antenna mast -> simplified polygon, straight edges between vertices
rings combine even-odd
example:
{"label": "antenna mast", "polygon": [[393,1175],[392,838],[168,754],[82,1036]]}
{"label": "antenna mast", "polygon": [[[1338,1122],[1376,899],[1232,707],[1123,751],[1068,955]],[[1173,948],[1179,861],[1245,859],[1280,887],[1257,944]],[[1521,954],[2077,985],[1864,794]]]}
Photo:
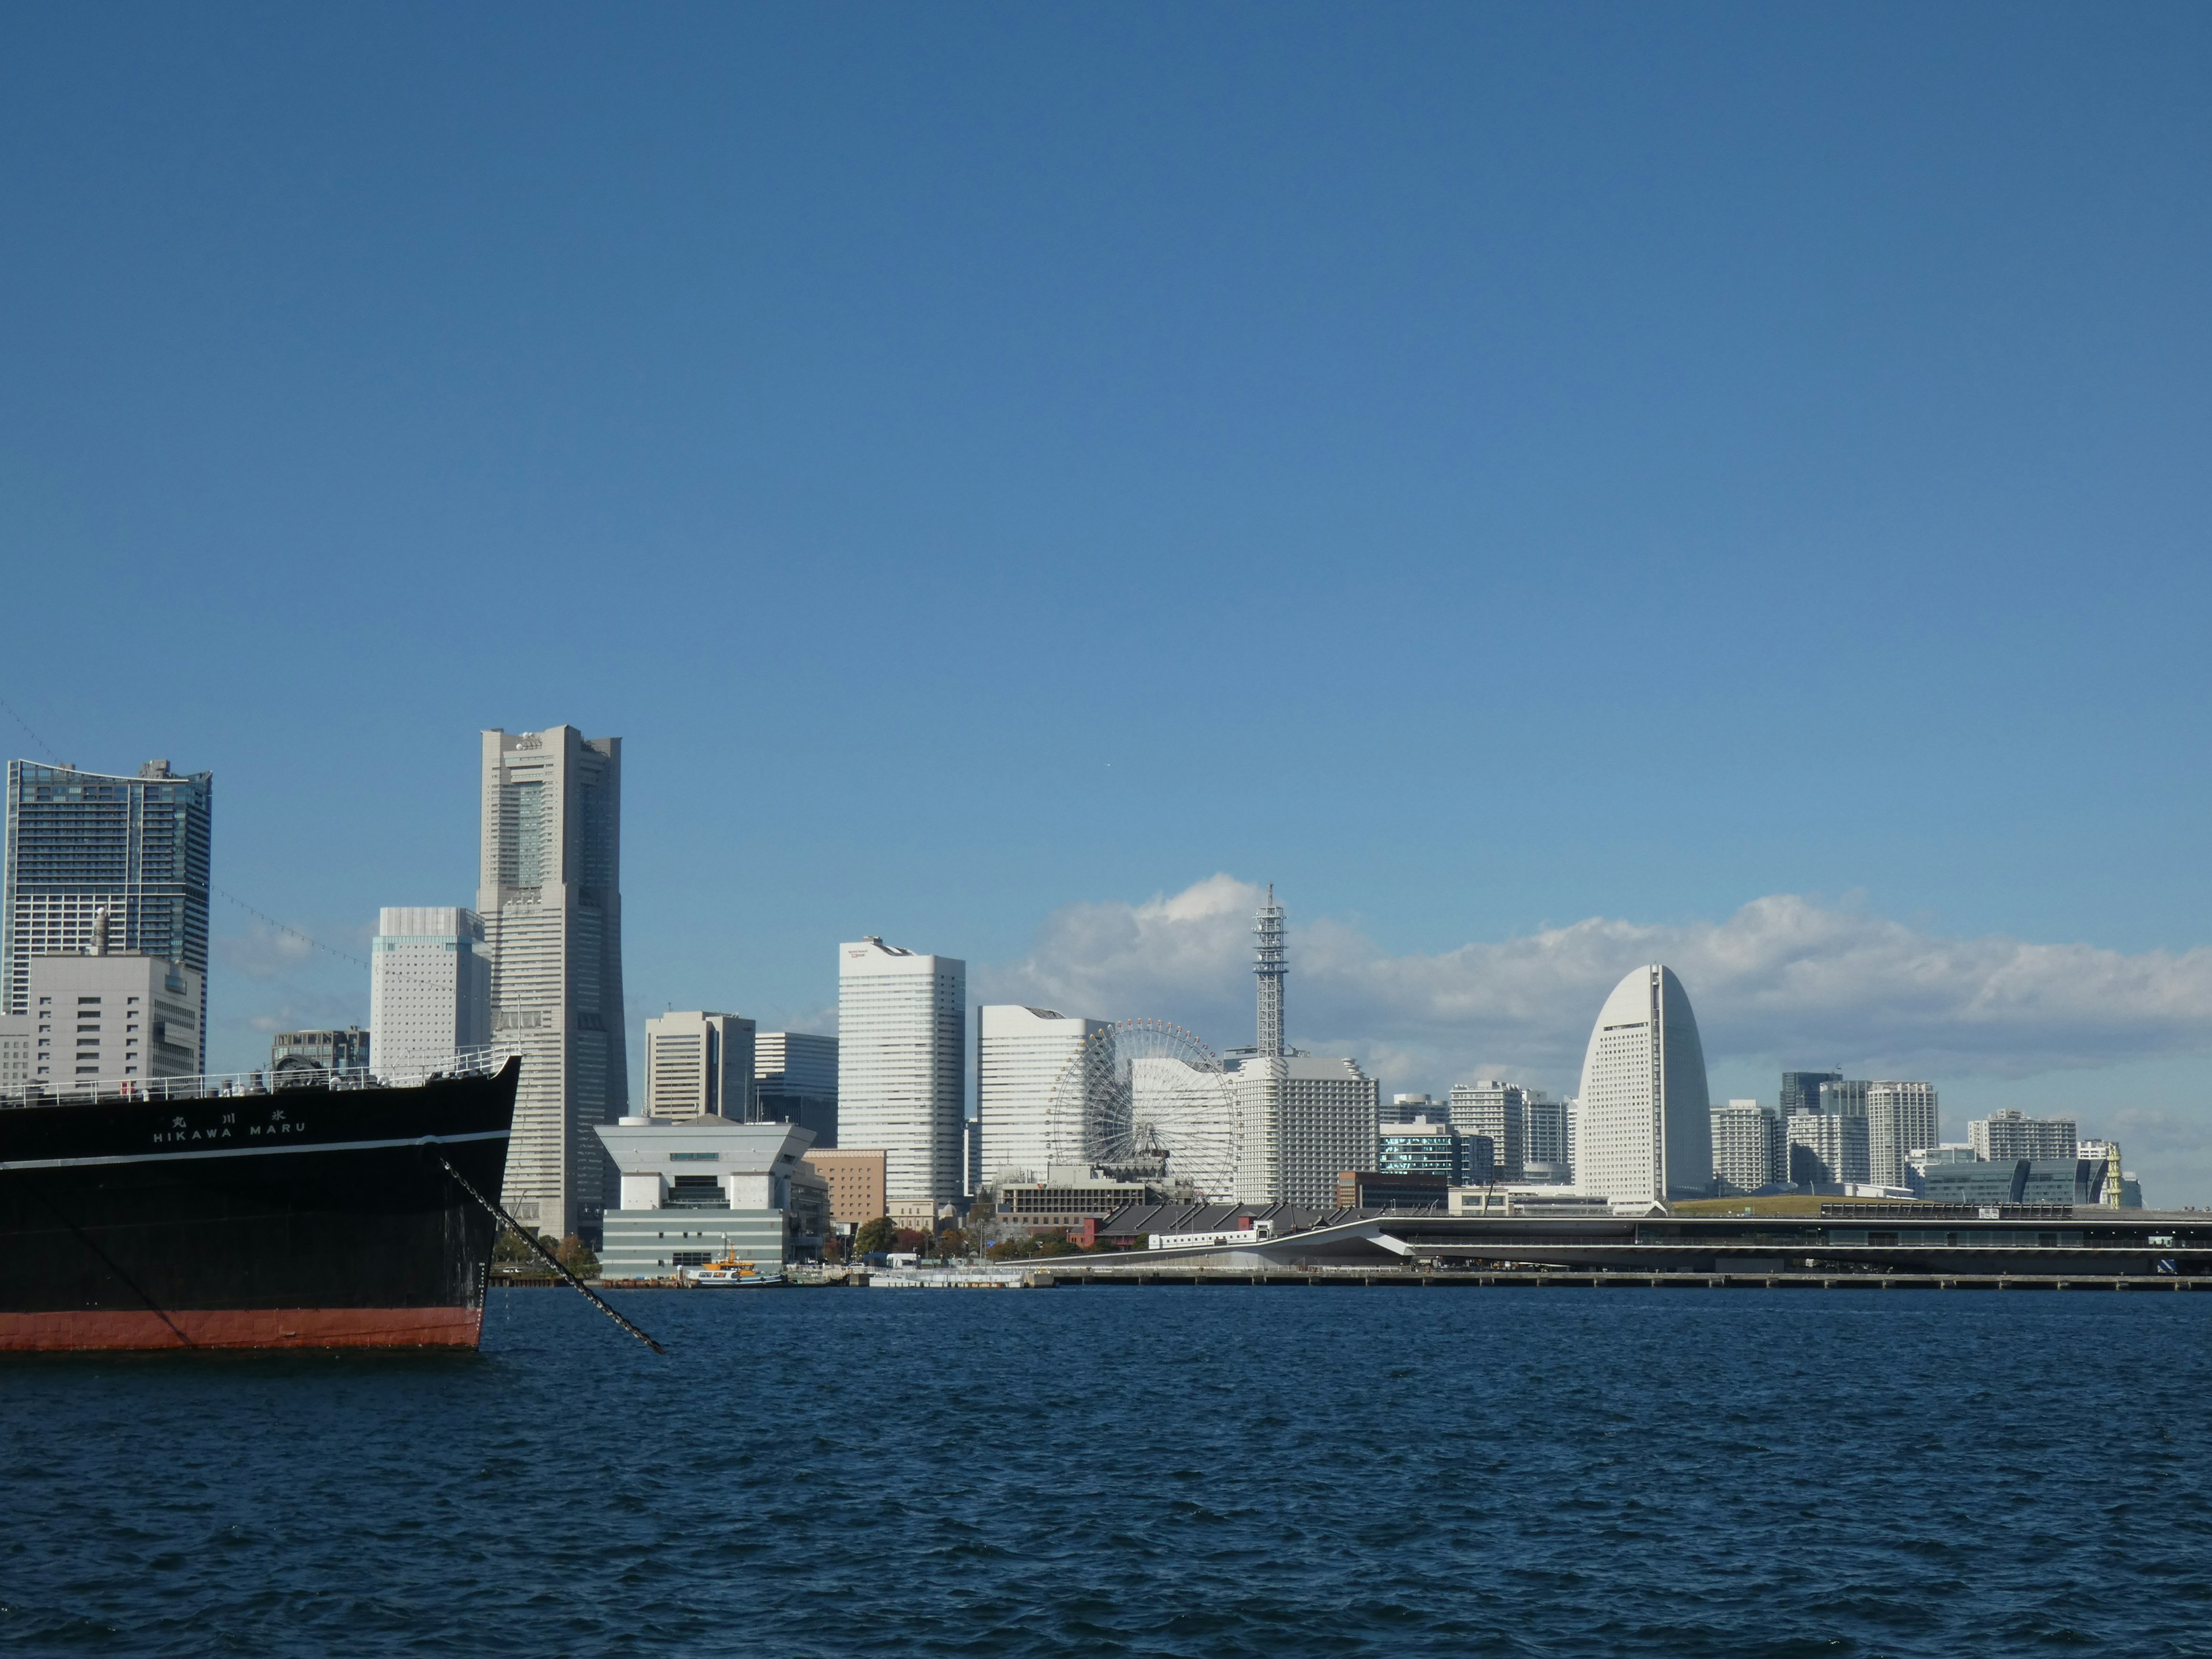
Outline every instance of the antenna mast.
{"label": "antenna mast", "polygon": [[1255,972],[1258,981],[1257,1051],[1262,1057],[1279,1057],[1286,1053],[1284,1006],[1284,981],[1288,973],[1285,909],[1276,903],[1270,883],[1264,904],[1256,915],[1254,927],[1256,940]]}

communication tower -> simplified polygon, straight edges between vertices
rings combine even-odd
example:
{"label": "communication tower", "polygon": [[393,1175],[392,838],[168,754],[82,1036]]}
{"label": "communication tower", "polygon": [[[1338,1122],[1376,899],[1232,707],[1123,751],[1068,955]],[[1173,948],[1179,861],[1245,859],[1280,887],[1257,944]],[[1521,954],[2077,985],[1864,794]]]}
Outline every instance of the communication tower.
{"label": "communication tower", "polygon": [[1275,902],[1271,883],[1263,905],[1255,916],[1254,929],[1256,939],[1255,971],[1258,982],[1257,1051],[1261,1057],[1281,1057],[1286,1053],[1284,1007],[1284,981],[1288,973],[1285,909]]}

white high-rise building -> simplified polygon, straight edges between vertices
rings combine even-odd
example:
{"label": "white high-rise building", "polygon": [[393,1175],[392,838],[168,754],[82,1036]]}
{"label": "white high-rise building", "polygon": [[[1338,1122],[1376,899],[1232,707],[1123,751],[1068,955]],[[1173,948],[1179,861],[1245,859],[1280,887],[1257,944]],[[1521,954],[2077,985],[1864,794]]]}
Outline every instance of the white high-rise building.
{"label": "white high-rise building", "polygon": [[370,1050],[372,1066],[387,1075],[435,1067],[458,1053],[483,1048],[489,1042],[491,969],[483,922],[476,913],[463,907],[382,907],[372,951]]}
{"label": "white high-rise building", "polygon": [[1781,1143],[1775,1114],[1755,1099],[1730,1099],[1724,1107],[1712,1107],[1711,1113],[1713,1176],[1716,1194],[1723,1197],[1754,1193],[1770,1183],[1786,1178],[1786,1157],[1782,1169],[1777,1169],[1776,1150]]}
{"label": "white high-rise building", "polygon": [[1907,1161],[1911,1152],[1937,1145],[1937,1092],[1931,1082],[1877,1080],[1867,1084],[1864,1099],[1869,1130],[1870,1181],[1884,1186],[1902,1187],[1908,1183]]}
{"label": "white high-rise building", "polygon": [[1378,1151],[1379,1085],[1349,1057],[1323,1058],[1294,1054],[1243,1058],[1231,1075],[1242,1121],[1242,1162],[1237,1200],[1249,1204],[1279,1202],[1325,1210],[1334,1207],[1338,1175],[1373,1169]]}
{"label": "white high-rise building", "polygon": [[646,1026],[645,1085],[647,1115],[660,1121],[679,1121],[715,1115],[734,1122],[752,1121],[755,1089],[755,1021],[738,1015],[698,1011],[665,1013],[648,1018]]}
{"label": "white high-rise building", "polygon": [[[978,1101],[981,1142],[981,1180],[992,1186],[1003,1182],[1043,1182],[1053,1164],[1082,1160],[1084,1123],[1056,1124],[1053,1120],[1054,1085],[1066,1065],[1108,1022],[1019,1005],[989,1005],[976,1009]],[[1081,1109],[1079,1097],[1063,1087],[1060,1104]]]}
{"label": "white high-rise building", "polygon": [[963,1195],[966,1012],[965,962],[890,946],[874,936],[839,945],[838,1126],[841,1150],[881,1150],[885,1153],[887,1195],[895,1213],[947,1204]]}
{"label": "white high-rise building", "polygon": [[2027,1118],[2016,1109],[1993,1112],[1986,1118],[1968,1121],[1969,1142],[1978,1160],[1998,1161],[2075,1158],[2079,1150],[2078,1121],[2071,1117],[2046,1119]]}
{"label": "white high-rise building", "polygon": [[1529,1090],[1499,1080],[1491,1079],[1454,1085],[1449,1093],[1449,1126],[1464,1136],[1479,1136],[1490,1142],[1490,1164],[1498,1182],[1519,1182],[1524,1176]]}
{"label": "white high-rise building", "polygon": [[1577,1187],[1617,1203],[1698,1198],[1709,1192],[1713,1166],[1708,1086],[1701,1043],[1690,1001],[1673,970],[1656,963],[1636,969],[1621,980],[1603,1003],[1589,1041],[1578,1096],[1575,1177]]}
{"label": "white high-rise building", "polygon": [[482,746],[479,913],[492,961],[492,1042],[522,1056],[522,1069],[503,1189],[505,1206],[523,1224],[560,1235],[597,1230],[605,1199],[606,1155],[594,1129],[625,1114],[628,1098],[619,890],[621,739],[588,739],[565,725],[531,734],[486,730]]}

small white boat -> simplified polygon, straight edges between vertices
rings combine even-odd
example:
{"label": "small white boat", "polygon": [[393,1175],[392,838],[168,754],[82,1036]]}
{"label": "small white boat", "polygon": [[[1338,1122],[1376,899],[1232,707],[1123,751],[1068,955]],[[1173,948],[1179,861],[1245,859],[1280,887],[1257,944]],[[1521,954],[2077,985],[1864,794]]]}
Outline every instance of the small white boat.
{"label": "small white boat", "polygon": [[739,1258],[732,1253],[710,1264],[685,1270],[685,1281],[691,1286],[703,1288],[750,1288],[778,1286],[786,1283],[781,1272],[763,1273],[755,1262]]}

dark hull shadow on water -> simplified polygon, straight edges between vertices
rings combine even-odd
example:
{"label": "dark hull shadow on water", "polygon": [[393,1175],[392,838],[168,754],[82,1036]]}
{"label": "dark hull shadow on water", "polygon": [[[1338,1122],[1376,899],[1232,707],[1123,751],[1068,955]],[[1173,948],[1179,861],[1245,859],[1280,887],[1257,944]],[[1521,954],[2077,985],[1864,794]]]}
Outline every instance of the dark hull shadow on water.
{"label": "dark hull shadow on water", "polygon": [[1213,1659],[1421,1655],[1957,1655],[2043,1650],[2134,1656],[2212,1653],[2212,1298],[1897,1292],[1158,1288],[994,1292],[615,1293],[611,1299],[670,1349],[656,1357],[565,1290],[494,1290],[478,1353],[392,1351],[16,1356],[0,1365],[0,1642],[14,1650],[161,1655],[1160,1655]]}

